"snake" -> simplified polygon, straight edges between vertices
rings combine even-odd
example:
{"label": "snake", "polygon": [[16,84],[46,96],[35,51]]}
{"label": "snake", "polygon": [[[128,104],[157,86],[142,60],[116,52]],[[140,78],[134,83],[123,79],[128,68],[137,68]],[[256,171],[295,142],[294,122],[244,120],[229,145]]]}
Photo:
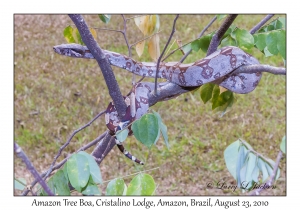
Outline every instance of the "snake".
{"label": "snake", "polygon": [[[186,64],[177,62],[162,62],[158,65],[154,62],[139,62],[125,55],[106,50],[102,50],[108,62],[112,65],[144,77],[156,77],[165,79],[170,82],[183,87],[194,87],[201,86],[207,83],[216,83],[225,88],[233,92],[240,94],[245,94],[254,90],[257,86],[262,76],[262,72],[250,73],[236,73],[233,71],[244,65],[255,65],[260,64],[256,58],[239,48],[234,46],[227,46],[219,49],[204,58],[198,60],[193,63]],[[154,83],[139,82],[135,84],[130,92],[124,99],[127,107],[125,116],[120,120],[113,102],[110,102],[106,110],[105,118],[107,127],[112,134],[127,127],[131,123],[139,118],[148,112],[149,106],[148,97],[154,89]],[[73,43],[71,44],[62,44],[53,47],[54,51],[61,55],[77,58],[95,59],[88,47]],[[135,162],[143,165],[144,163],[125,150],[121,142],[115,138],[116,143],[121,152],[127,157]],[[129,126],[129,134],[133,134]]]}

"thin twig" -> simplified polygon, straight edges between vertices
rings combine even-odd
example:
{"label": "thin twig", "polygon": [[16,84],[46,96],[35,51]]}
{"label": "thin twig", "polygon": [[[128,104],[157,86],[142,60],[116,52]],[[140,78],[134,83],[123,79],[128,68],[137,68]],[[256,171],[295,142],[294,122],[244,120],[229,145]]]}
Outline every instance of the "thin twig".
{"label": "thin twig", "polygon": [[282,157],[282,151],[279,151],[279,152],[277,156],[276,162],[274,166],[273,171],[271,176],[267,182],[265,182],[266,187],[255,189],[257,190],[253,191],[247,195],[253,196],[261,195],[260,194],[260,192],[264,190],[266,188],[271,187],[273,183],[275,180],[275,179],[279,165],[280,161]]}
{"label": "thin twig", "polygon": [[[116,177],[119,178],[124,178],[138,174],[144,172],[146,172],[158,169],[161,167],[157,167],[155,168],[154,168],[146,170],[141,171],[127,175],[120,177]],[[107,180],[102,183],[105,183],[109,182],[115,179],[110,179],[112,180]]]}
{"label": "thin twig", "polygon": [[237,16],[236,14],[230,14],[232,15],[228,15],[228,16],[217,31],[213,36],[208,49],[207,52],[206,56],[208,56],[214,52],[216,51],[221,39],[226,32]]}
{"label": "thin twig", "polygon": [[140,42],[148,39],[152,37],[157,34],[161,33],[162,29],[161,31],[159,31],[148,36],[143,38],[144,39],[141,39],[137,41],[130,45],[130,49],[131,48]]}
{"label": "thin twig", "polygon": [[17,143],[14,143],[14,150],[18,157],[22,159],[22,160],[26,165],[27,168],[31,173],[34,177],[36,181],[37,180],[48,195],[54,196],[54,194],[51,190],[47,184],[42,178],[33,165],[27,156],[19,146]]}
{"label": "thin twig", "polygon": [[173,54],[177,51],[181,49],[187,45],[193,42],[198,39],[200,38],[195,38],[197,39],[194,39],[177,48],[173,50],[167,55],[162,59],[162,63],[164,61]]}
{"label": "thin twig", "polygon": [[121,30],[113,29],[105,28],[91,27],[92,28],[98,30],[110,31],[114,32],[123,33],[123,31]]}
{"label": "thin twig", "polygon": [[258,30],[270,19],[274,16],[274,14],[270,14],[268,15],[255,26],[249,31],[251,35],[252,34],[253,34]]}
{"label": "thin twig", "polygon": [[47,173],[44,178],[45,181],[48,176],[49,176],[52,171],[52,169],[60,155],[61,155],[62,150],[68,146],[71,141],[74,136],[79,132],[89,126],[97,119],[103,114],[105,113],[105,110],[96,115],[93,119],[83,126],[74,131],[68,139],[66,143],[61,147],[60,148],[49,169]]}
{"label": "thin twig", "polygon": [[[198,39],[203,36],[203,35],[208,28],[212,25],[217,18],[217,16],[214,16],[214,17],[209,23],[200,33],[197,38]],[[186,58],[192,51],[192,49],[190,49],[181,59],[179,62],[182,63],[183,63],[183,62]]]}
{"label": "thin twig", "polygon": [[[84,151],[93,146],[103,139],[106,136],[108,132],[107,131],[103,133],[95,139],[82,147],[77,150],[76,153],[81,152],[79,151]],[[51,172],[58,169],[70,158],[72,154],[71,154],[53,167]],[[37,182],[37,179],[35,179],[31,184],[30,186],[34,187]],[[29,192],[29,190],[24,190],[26,191],[23,191],[22,195],[27,195]],[[41,177],[45,176],[48,172],[49,171],[46,171],[41,174]]]}
{"label": "thin twig", "polygon": [[177,19],[178,19],[179,15],[177,14],[174,20],[173,25],[172,31],[166,44],[164,48],[162,53],[161,54],[158,59],[156,69],[155,84],[154,91],[154,95],[157,95],[157,83],[158,71],[160,63],[161,60],[171,40],[173,35],[174,34],[176,30],[175,28]]}
{"label": "thin twig", "polygon": [[268,65],[244,65],[240,67],[233,72],[234,74],[243,73],[249,73],[266,72],[271,73],[277,75],[286,75],[286,69],[281,67],[276,67]]}
{"label": "thin twig", "polygon": [[131,49],[127,38],[127,21],[124,16],[123,14],[121,15],[123,19],[123,29],[122,33],[126,43],[128,49],[128,53],[129,57],[132,57]]}

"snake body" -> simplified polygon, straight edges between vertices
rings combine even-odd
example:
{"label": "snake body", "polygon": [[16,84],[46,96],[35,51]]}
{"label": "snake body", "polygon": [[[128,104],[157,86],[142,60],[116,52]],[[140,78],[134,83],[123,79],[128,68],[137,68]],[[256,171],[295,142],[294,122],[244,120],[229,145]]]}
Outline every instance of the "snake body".
{"label": "snake body", "polygon": [[[254,57],[237,47],[232,46],[228,46],[220,49],[208,56],[193,63],[185,64],[174,62],[160,63],[158,70],[158,78],[163,78],[180,86],[187,87],[193,87],[202,85],[210,82],[214,82],[236,93],[243,94],[248,93],[254,90],[258,84],[262,75],[260,72],[256,73],[241,73],[235,74],[233,71],[243,65],[252,65],[260,63]],[[139,118],[148,111],[149,105],[148,100],[149,94],[154,90],[154,83],[141,83],[136,84],[128,95],[124,99],[127,105],[126,115],[120,120],[114,105],[112,102],[108,105],[106,112],[106,125],[113,135],[119,130],[124,128],[130,123]],[[156,63],[142,62],[138,62],[133,59],[118,53],[105,50],[101,50],[111,65],[124,69],[138,75],[148,77],[156,77]],[[94,57],[87,47],[77,44],[63,44],[54,46],[54,51],[59,54],[71,57],[94,59]],[[126,151],[119,141],[116,140],[119,149],[129,158],[138,163],[144,164]],[[133,97],[133,100],[129,97]]]}

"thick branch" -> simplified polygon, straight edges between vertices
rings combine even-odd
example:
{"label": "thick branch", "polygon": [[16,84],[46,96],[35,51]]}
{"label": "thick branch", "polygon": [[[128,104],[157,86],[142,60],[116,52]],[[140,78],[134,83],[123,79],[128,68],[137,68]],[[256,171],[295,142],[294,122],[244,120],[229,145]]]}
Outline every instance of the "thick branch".
{"label": "thick branch", "polygon": [[228,15],[228,16],[218,30],[213,36],[213,37],[211,41],[207,52],[207,56],[211,54],[216,51],[221,39],[230,26],[233,22],[237,16],[232,14],[233,15]]}
{"label": "thick branch", "polygon": [[47,184],[42,178],[37,171],[31,162],[21,148],[17,143],[14,143],[14,150],[18,157],[22,159],[22,160],[26,165],[27,168],[35,178],[35,180],[37,180],[48,195],[54,196],[54,194],[51,190]]}
{"label": "thick branch", "polygon": [[69,16],[72,20],[76,26],[81,36],[83,41],[86,45],[94,57],[96,59],[104,77],[106,84],[109,90],[109,93],[114,103],[119,116],[122,118],[125,115],[126,111],[126,107],[127,107],[125,103],[117,82],[110,65],[98,44],[97,43],[91,33],[83,17],[80,15],[74,14],[76,15],[69,15]]}
{"label": "thick branch", "polygon": [[255,26],[249,31],[251,35],[252,34],[253,34],[258,30],[270,19],[274,16],[274,14],[270,14],[268,15]]}
{"label": "thick branch", "polygon": [[103,140],[96,146],[94,150],[91,154],[92,155],[93,155],[97,163],[100,164],[106,156],[111,150],[115,145],[116,144],[112,136],[111,136],[108,131],[107,133]]}

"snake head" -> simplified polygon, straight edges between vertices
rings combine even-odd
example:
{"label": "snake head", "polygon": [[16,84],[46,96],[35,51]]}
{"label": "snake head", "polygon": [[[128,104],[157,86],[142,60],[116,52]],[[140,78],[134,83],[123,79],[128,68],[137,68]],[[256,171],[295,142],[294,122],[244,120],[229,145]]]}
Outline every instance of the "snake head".
{"label": "snake head", "polygon": [[78,58],[94,58],[86,46],[84,46],[77,44],[63,44],[55,46],[54,45],[53,49],[55,52],[61,55]]}

